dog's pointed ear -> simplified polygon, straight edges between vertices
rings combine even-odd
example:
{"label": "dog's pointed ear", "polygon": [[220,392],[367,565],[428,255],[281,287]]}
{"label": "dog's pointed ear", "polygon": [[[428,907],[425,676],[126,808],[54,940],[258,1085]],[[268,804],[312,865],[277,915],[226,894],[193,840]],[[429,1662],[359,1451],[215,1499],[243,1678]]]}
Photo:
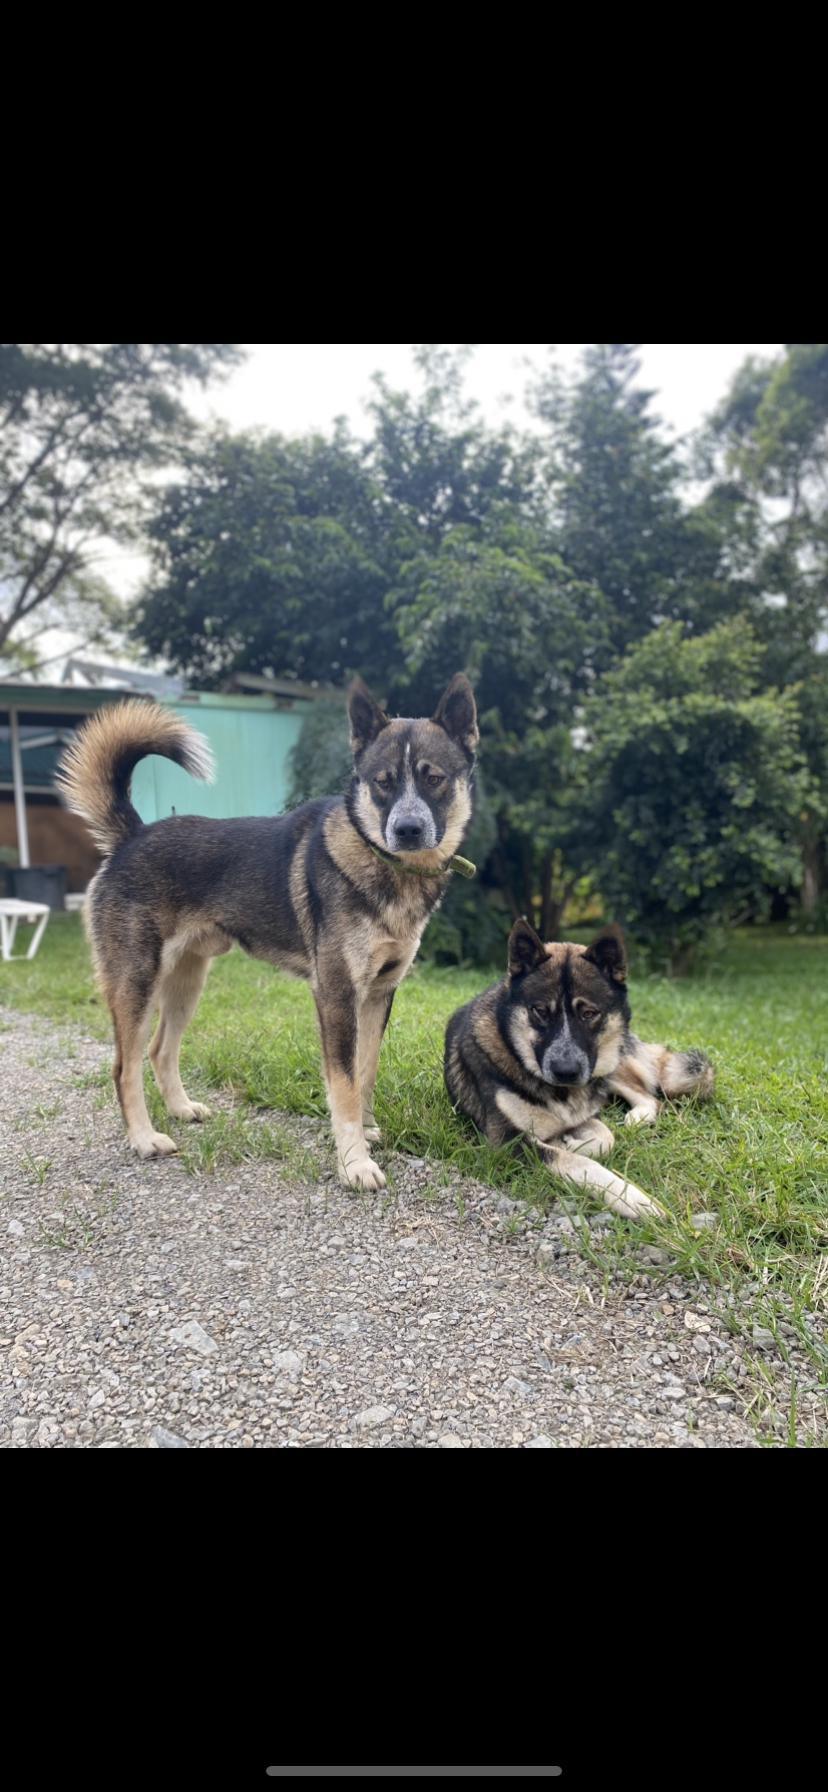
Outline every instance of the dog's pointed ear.
{"label": "dog's pointed ear", "polygon": [[547,956],[543,943],[527,919],[523,917],[514,923],[508,940],[508,974],[513,977],[522,975],[538,966]]}
{"label": "dog's pointed ear", "polygon": [[595,965],[609,980],[619,983],[626,983],[627,967],[626,949],[623,932],[619,925],[614,923],[603,930],[590,945],[585,954],[586,959]]}
{"label": "dog's pointed ear", "polygon": [[388,724],[390,720],[361,679],[357,677],[351,684],[348,694],[348,710],[350,725],[352,755],[357,758]]}
{"label": "dog's pointed ear", "polygon": [[462,673],[458,673],[452,679],[443,694],[431,720],[445,730],[470,758],[474,756],[479,740],[475,698],[469,679]]}

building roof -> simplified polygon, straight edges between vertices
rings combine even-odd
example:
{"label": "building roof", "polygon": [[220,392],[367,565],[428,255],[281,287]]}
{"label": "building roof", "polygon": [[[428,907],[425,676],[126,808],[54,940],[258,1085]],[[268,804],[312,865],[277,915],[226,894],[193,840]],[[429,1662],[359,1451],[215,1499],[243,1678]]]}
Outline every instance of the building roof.
{"label": "building roof", "polygon": [[97,688],[104,686],[110,689],[122,689],[150,694],[159,697],[180,695],[186,688],[186,680],[164,672],[154,672],[132,665],[114,665],[93,660],[75,654],[67,658],[60,683],[76,688]]}

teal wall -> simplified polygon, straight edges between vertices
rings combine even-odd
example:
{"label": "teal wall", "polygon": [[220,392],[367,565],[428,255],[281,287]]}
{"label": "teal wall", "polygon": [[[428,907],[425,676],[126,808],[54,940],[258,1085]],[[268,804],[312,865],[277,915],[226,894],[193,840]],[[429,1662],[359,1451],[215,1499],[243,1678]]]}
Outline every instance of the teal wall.
{"label": "teal wall", "polygon": [[168,760],[153,755],[140,763],[132,779],[132,799],[143,820],[147,823],[175,814],[198,814],[217,818],[250,815],[273,815],[283,811],[288,800],[289,776],[288,755],[298,736],[306,708],[276,709],[270,698],[238,697],[200,693],[187,700],[176,699],[166,705],[185,718],[210,741],[216,762],[216,783],[209,785],[194,779]]}

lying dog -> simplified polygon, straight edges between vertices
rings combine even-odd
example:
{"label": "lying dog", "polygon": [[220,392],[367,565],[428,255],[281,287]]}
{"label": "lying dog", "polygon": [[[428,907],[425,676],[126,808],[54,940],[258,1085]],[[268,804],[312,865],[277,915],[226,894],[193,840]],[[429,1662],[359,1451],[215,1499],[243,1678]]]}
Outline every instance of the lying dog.
{"label": "lying dog", "polygon": [[86,920],[98,977],[112,1013],[116,1041],[115,1082],[130,1142],[143,1159],[177,1150],[173,1139],[152,1129],[143,1089],[143,1055],[155,1006],[161,1017],[149,1050],[152,1067],[169,1112],[181,1121],[201,1120],[209,1110],[188,1098],[179,1074],[180,1040],[199,1000],[210,961],[237,942],[247,952],[311,982],[320,1024],[325,1077],[342,1181],[370,1191],[386,1183],[367,1146],[380,1138],[371,1109],[380,1047],[396,990],[415,957],[423,930],[454,869],[474,870],[455,856],[472,814],[471,781],[478,734],[474,696],[466,677],[453,678],[430,719],[390,720],[359,680],[349,692],[349,712],[355,769],[348,796],[314,800],[279,818],[209,819],[182,815],[144,826],[130,800],[130,778],[136,763],[148,753],[170,757],[197,778],[211,776],[208,744],[174,713],[146,700],[134,700],[102,709],[82,727],[63,759],[58,782],[65,803],[85,819],[106,859],[90,887]]}
{"label": "lying dog", "polygon": [[455,1013],[446,1028],[445,1081],[456,1110],[471,1118],[490,1143],[499,1144],[522,1133],[534,1138],[554,1173],[599,1191],[608,1207],[630,1219],[663,1212],[647,1194],[592,1159],[608,1155],[615,1141],[612,1132],[597,1116],[609,1098],[618,1095],[630,1104],[626,1125],[655,1121],[662,1095],[712,1095],[714,1076],[710,1062],[700,1051],[672,1052],[662,1046],[642,1043],[629,1031],[630,1009],[626,987],[626,956],[621,930],[610,926],[588,948],[570,943],[543,944],[527,920],[514,925],[509,940],[507,977]]}

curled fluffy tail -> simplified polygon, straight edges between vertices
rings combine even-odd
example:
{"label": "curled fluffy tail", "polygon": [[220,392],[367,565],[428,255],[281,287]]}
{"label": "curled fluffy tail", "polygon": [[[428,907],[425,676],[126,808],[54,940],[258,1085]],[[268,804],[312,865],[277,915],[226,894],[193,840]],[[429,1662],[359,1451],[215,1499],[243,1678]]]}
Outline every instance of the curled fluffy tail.
{"label": "curled fluffy tail", "polygon": [[663,1093],[669,1097],[693,1094],[706,1098],[712,1095],[714,1088],[714,1071],[711,1062],[702,1051],[696,1049],[672,1052],[665,1049],[661,1058],[658,1071],[658,1082]]}
{"label": "curled fluffy tail", "polygon": [[130,800],[131,775],[136,764],[147,755],[156,754],[173,760],[193,776],[210,782],[213,775],[213,758],[208,742],[179,716],[151,701],[133,699],[103,707],[82,726],[62,757],[55,782],[66,806],[85,820],[99,849],[107,856],[144,825]]}
{"label": "curled fluffy tail", "polygon": [[635,1100],[643,1095],[700,1095],[704,1097],[712,1096],[715,1073],[706,1052],[669,1052],[667,1045],[650,1045],[631,1031],[624,1056],[609,1081],[618,1083],[618,1093],[624,1094],[624,1100]]}

